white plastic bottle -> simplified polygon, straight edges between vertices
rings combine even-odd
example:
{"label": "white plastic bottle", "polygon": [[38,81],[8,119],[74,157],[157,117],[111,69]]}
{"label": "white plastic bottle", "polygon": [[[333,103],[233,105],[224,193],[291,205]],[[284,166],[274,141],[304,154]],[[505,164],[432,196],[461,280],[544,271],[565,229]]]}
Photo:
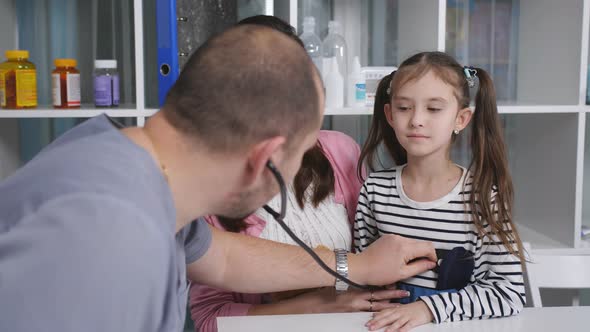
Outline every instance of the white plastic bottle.
{"label": "white plastic bottle", "polygon": [[303,26],[303,33],[299,36],[303,43],[307,52],[318,69],[321,74],[322,72],[322,44],[320,39],[315,33],[315,17],[308,16],[304,17]]}
{"label": "white plastic bottle", "polygon": [[344,105],[344,81],[342,76],[339,71],[338,63],[336,57],[332,57],[329,62],[330,66],[326,73],[325,83],[326,91],[326,108],[342,108]]}
{"label": "white plastic bottle", "polygon": [[361,70],[360,62],[358,56],[355,56],[353,59],[351,72],[349,73],[347,85],[348,89],[347,96],[347,105],[350,107],[364,107],[366,100],[366,84],[364,75]]}
{"label": "white plastic bottle", "polygon": [[[342,35],[340,22],[334,21],[330,21],[328,27],[328,34],[322,43],[323,57],[329,59],[335,57],[337,61],[338,65],[339,71],[345,82],[347,82],[347,77],[348,71],[347,67],[348,63],[347,52],[347,47],[345,39]],[[345,90],[342,94],[346,94]]]}

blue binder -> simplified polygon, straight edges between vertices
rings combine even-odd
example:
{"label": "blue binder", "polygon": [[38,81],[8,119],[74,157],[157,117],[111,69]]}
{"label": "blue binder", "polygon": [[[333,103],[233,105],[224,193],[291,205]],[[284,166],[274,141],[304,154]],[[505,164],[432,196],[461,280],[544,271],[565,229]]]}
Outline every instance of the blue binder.
{"label": "blue binder", "polygon": [[158,96],[160,107],[164,103],[167,93],[179,75],[178,45],[177,38],[177,27],[176,0],[156,0],[156,7],[157,45],[158,49],[157,53],[158,71]]}

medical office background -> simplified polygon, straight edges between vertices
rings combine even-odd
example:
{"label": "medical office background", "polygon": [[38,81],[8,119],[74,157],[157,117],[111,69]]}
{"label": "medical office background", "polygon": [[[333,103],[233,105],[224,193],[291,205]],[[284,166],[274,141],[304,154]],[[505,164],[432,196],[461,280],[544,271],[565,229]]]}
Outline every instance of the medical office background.
{"label": "medical office background", "polygon": [[[590,254],[590,239],[581,234],[590,226],[590,130],[587,86],[588,74],[590,0],[289,0],[177,0],[177,17],[187,18],[178,22],[178,47],[180,64],[209,36],[248,16],[259,14],[275,15],[291,23],[301,34],[304,16],[313,16],[317,22],[315,32],[322,40],[327,35],[329,20],[340,21],[347,46],[349,66],[353,56],[358,56],[362,66],[397,66],[407,56],[422,50],[442,50],[454,55],[461,64],[486,68],[494,78],[509,152],[509,161],[515,184],[515,219],[524,241],[531,243],[533,251],[548,253]],[[0,57],[9,49],[24,49],[30,51],[30,59],[37,67],[38,108],[30,110],[0,110],[0,179],[6,178],[54,139],[76,124],[104,111],[127,125],[140,125],[158,109],[158,84],[156,0],[0,0]],[[74,110],[58,110],[51,107],[51,73],[54,58],[76,58],[81,75],[82,108]],[[93,105],[92,71],[95,59],[116,59],[120,80],[121,105],[112,109],[96,109]],[[323,128],[346,132],[362,144],[368,132],[372,111],[371,107],[344,107],[327,110]],[[577,291],[549,290],[542,291],[544,305],[569,305]],[[469,163],[467,143],[459,140],[453,149],[455,160],[464,165]],[[580,304],[590,306],[590,292],[581,291]],[[576,266],[558,273],[576,273]]]}

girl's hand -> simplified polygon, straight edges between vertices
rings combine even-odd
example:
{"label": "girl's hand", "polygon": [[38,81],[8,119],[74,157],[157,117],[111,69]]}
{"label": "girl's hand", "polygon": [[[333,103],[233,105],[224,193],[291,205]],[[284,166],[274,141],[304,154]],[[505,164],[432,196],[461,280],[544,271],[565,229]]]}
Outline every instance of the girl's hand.
{"label": "girl's hand", "polygon": [[387,309],[373,315],[373,319],[366,324],[370,331],[373,331],[381,328],[387,325],[391,325],[384,330],[387,332],[400,331],[405,332],[415,327],[432,322],[434,318],[428,306],[423,301],[419,300],[409,304]]}
{"label": "girl's hand", "polygon": [[303,294],[291,299],[283,301],[283,303],[287,302],[300,308],[305,308],[308,313],[332,313],[347,312],[370,311],[378,311],[399,306],[401,305],[397,303],[390,303],[390,299],[397,299],[409,296],[408,291],[398,290],[380,290],[371,292],[369,291],[351,290],[345,293],[340,294],[336,294],[333,287],[327,287],[309,293]]}

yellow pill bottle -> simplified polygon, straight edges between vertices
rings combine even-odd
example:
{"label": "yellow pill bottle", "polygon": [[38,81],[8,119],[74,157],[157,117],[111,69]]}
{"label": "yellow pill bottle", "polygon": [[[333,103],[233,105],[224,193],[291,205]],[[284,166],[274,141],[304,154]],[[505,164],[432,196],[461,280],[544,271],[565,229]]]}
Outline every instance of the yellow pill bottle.
{"label": "yellow pill bottle", "polygon": [[29,56],[29,52],[24,50],[10,50],[5,52],[7,60],[0,65],[0,102],[3,108],[12,109],[20,109],[33,108],[37,107],[37,75],[35,65],[28,60]]}

